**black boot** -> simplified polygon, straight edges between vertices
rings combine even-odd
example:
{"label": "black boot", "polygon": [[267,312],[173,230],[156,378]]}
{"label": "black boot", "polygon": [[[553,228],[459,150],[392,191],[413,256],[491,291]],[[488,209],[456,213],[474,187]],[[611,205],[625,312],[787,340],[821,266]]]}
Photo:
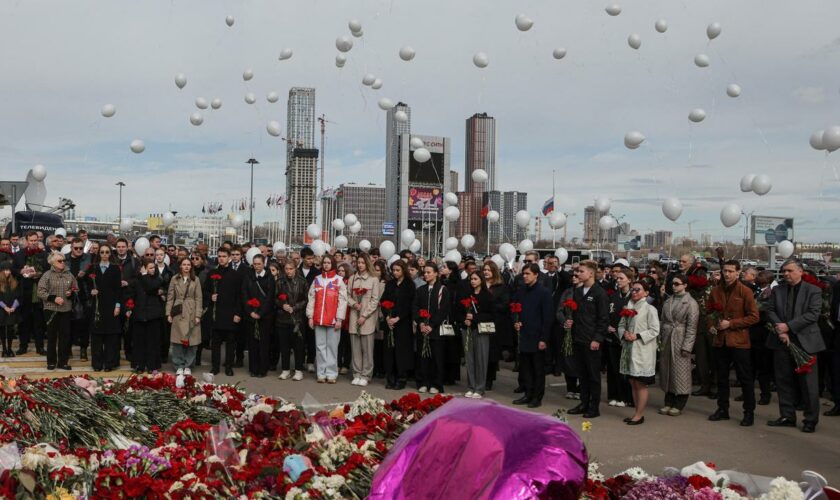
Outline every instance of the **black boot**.
{"label": "black boot", "polygon": [[81,347],[80,350],[80,360],[84,361],[88,361],[87,347]]}

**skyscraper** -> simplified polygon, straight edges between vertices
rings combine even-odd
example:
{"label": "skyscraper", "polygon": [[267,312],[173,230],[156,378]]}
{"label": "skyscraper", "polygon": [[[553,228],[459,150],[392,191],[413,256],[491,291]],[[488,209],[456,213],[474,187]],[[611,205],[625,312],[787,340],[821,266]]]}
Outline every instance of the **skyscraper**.
{"label": "skyscraper", "polygon": [[287,166],[291,163],[292,153],[295,148],[315,148],[315,88],[293,87],[289,92],[287,107],[287,131],[286,135],[287,157]]}
{"label": "skyscraper", "polygon": [[[385,192],[385,221],[390,223],[397,227],[400,214],[401,189],[399,187],[403,181],[401,167],[401,151],[402,147],[401,136],[405,134],[410,134],[411,126],[411,109],[407,104],[400,102],[387,112],[386,125],[386,184],[387,188]],[[404,113],[406,118],[403,122],[397,120],[398,112]]]}
{"label": "skyscraper", "polygon": [[[465,165],[464,192],[468,194],[465,200],[466,203],[461,205],[461,214],[462,220],[460,226],[462,233],[478,234],[482,230],[483,222],[480,216],[483,207],[482,203],[483,193],[495,190],[495,182],[496,128],[495,119],[484,113],[477,113],[466,120],[465,151]],[[479,169],[484,169],[488,175],[488,181],[479,183],[473,181],[472,173]]]}
{"label": "skyscraper", "polygon": [[314,146],[315,132],[315,88],[290,88],[287,109],[287,156],[286,179],[287,192],[286,215],[286,226],[288,233],[288,243],[305,243],[305,231],[307,226],[316,221],[316,196],[318,159],[319,151]]}

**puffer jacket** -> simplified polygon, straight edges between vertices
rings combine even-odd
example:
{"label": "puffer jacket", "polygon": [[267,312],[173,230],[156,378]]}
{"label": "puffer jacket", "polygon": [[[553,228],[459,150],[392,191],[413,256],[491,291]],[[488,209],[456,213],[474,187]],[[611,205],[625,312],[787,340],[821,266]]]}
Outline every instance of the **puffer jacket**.
{"label": "puffer jacket", "polygon": [[306,311],[307,318],[312,320],[315,326],[322,326],[333,327],[336,323],[344,320],[347,307],[347,290],[342,278],[331,271],[326,275],[322,274],[315,277],[309,289],[308,300]]}

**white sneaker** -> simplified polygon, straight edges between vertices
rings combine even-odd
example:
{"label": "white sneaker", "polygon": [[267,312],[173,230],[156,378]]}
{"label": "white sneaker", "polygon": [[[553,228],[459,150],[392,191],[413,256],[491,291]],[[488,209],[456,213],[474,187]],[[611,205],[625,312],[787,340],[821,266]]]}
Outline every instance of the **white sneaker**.
{"label": "white sneaker", "polygon": [[361,378],[360,378],[357,385],[363,387],[368,385],[368,383],[367,379]]}
{"label": "white sneaker", "polygon": [[351,385],[359,385],[359,379],[358,377],[354,377],[351,383]]}
{"label": "white sneaker", "polygon": [[296,370],[293,377],[292,378],[293,381],[299,381],[303,380],[304,376],[302,371],[300,371]]}
{"label": "white sneaker", "polygon": [[439,392],[437,388],[433,387],[429,390],[430,395],[431,394],[438,394]]}
{"label": "white sneaker", "polygon": [[176,375],[184,375],[184,370],[183,368],[179,368],[176,372]]}
{"label": "white sneaker", "polygon": [[481,393],[475,392],[472,397],[474,399],[482,399],[483,397],[483,395]]}
{"label": "white sneaker", "polygon": [[580,400],[580,393],[574,392],[572,393],[571,394],[571,399],[578,400]]}
{"label": "white sneaker", "polygon": [[307,364],[307,371],[310,373],[314,373],[315,371],[315,365],[311,363]]}
{"label": "white sneaker", "polygon": [[189,368],[184,368],[183,373],[185,375],[191,375],[191,369]]}
{"label": "white sneaker", "polygon": [[278,377],[278,379],[282,380],[286,380],[290,378],[291,375],[289,370],[285,370],[281,372],[281,373]]}
{"label": "white sneaker", "polygon": [[622,401],[616,401],[615,407],[626,407],[626,403]]}
{"label": "white sneaker", "polygon": [[472,391],[468,391],[465,395],[466,398],[473,398],[474,394]]}
{"label": "white sneaker", "polygon": [[615,406],[617,405],[617,401],[615,400],[610,400],[608,404],[610,406]]}
{"label": "white sneaker", "polygon": [[418,390],[419,393],[424,393],[428,392],[428,391],[427,387],[423,386],[421,386]]}

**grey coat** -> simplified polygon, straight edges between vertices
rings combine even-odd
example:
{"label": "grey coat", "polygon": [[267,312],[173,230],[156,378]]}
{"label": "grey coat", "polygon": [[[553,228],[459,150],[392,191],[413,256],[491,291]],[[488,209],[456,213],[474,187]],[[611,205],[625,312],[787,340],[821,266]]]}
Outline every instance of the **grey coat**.
{"label": "grey coat", "polygon": [[[813,354],[823,351],[826,347],[819,328],[818,323],[822,308],[821,289],[802,280],[796,300],[792,317],[788,318],[786,312],[787,297],[791,292],[791,287],[786,282],[775,287],[767,304],[767,316],[771,323],[786,323],[790,330],[790,337],[792,341],[802,347],[806,352]],[[782,349],[786,348],[778,339],[777,335],[771,333],[766,340],[766,347],[773,349]]]}
{"label": "grey coat", "polygon": [[692,352],[696,337],[699,314],[699,307],[696,301],[687,293],[669,297],[662,307],[662,316],[660,330],[661,335],[660,380],[660,387],[666,392],[678,395],[689,395],[692,390],[692,372],[691,355],[683,357],[681,351]]}

